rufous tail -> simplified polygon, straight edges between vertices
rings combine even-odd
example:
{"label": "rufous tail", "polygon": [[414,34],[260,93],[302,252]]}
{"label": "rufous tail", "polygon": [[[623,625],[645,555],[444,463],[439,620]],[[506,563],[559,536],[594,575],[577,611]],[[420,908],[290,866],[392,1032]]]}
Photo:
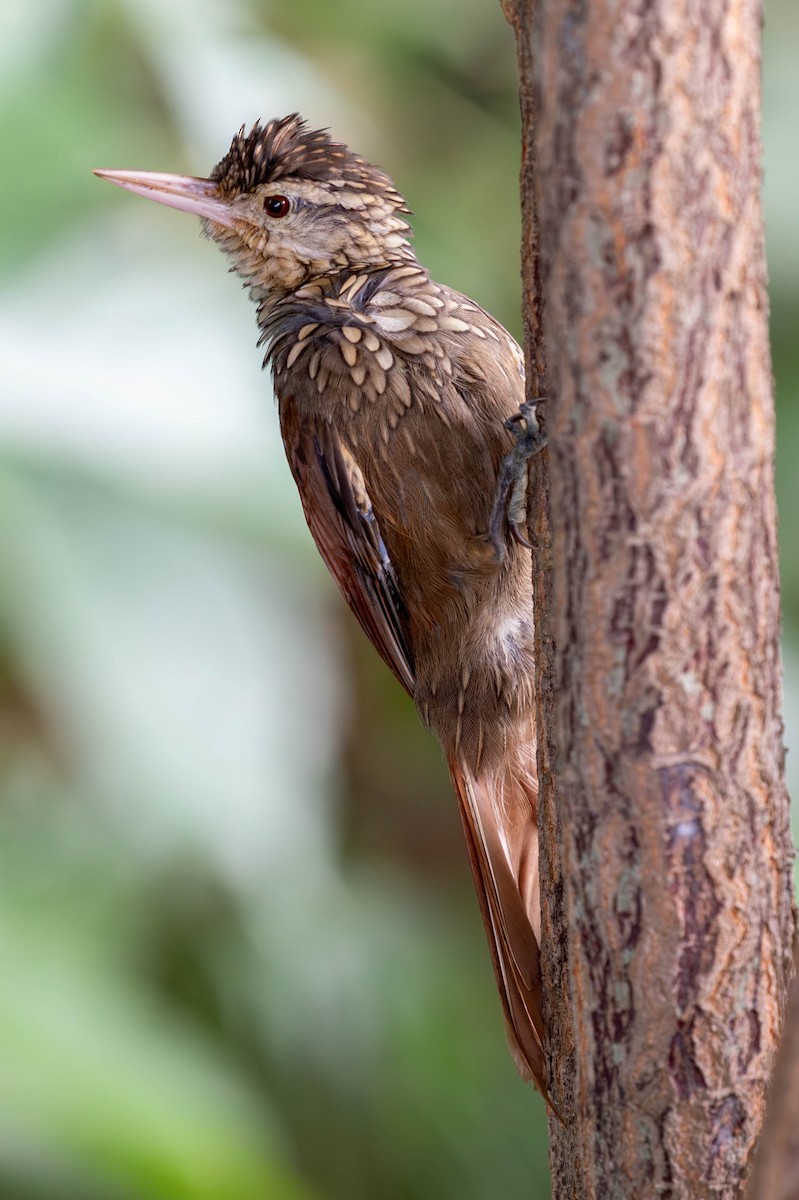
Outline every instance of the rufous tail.
{"label": "rufous tail", "polygon": [[449,768],[459,802],[473,876],[488,938],[511,1051],[521,1076],[534,1083],[551,1105],[546,1084],[546,1061],[543,1048],[542,994],[539,945],[540,929],[540,906],[538,882],[537,787],[532,756],[527,748],[521,748],[495,770],[476,774],[457,758],[449,755]]}

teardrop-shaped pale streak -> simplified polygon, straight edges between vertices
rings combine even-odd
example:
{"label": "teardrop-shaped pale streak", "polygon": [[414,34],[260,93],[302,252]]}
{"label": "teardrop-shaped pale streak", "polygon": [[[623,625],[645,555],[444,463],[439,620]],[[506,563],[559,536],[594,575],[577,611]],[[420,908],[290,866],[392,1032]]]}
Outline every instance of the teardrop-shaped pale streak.
{"label": "teardrop-shaped pale streak", "polygon": [[465,332],[472,328],[468,323],[458,318],[451,316],[442,316],[438,318],[438,326],[442,329],[455,332]]}
{"label": "teardrop-shaped pale streak", "polygon": [[393,281],[412,276],[418,276],[422,279],[426,273],[417,265],[409,265],[393,268],[387,278]]}
{"label": "teardrop-shaped pale streak", "polygon": [[393,291],[386,289],[377,292],[371,299],[372,306],[376,308],[387,308],[399,306],[404,302],[404,297]]}
{"label": "teardrop-shaped pale streak", "polygon": [[426,299],[411,295],[403,296],[402,302],[404,307],[411,311],[427,316],[432,317],[436,317],[436,308]]}
{"label": "teardrop-shaped pale streak", "polygon": [[388,333],[394,333],[403,331],[413,325],[415,320],[415,314],[410,313],[402,309],[392,309],[376,315],[376,322],[381,329]]}
{"label": "teardrop-shaped pale streak", "polygon": [[428,340],[416,334],[409,334],[401,341],[402,350],[406,353],[416,355],[424,353],[428,348]]}
{"label": "teardrop-shaped pale streak", "polygon": [[381,396],[385,393],[387,385],[386,375],[384,371],[377,365],[375,360],[371,360],[369,364],[369,373],[371,383],[377,395]]}
{"label": "teardrop-shaped pale streak", "polygon": [[396,399],[403,408],[410,408],[412,401],[412,395],[409,383],[403,370],[398,370],[392,374],[392,388]]}

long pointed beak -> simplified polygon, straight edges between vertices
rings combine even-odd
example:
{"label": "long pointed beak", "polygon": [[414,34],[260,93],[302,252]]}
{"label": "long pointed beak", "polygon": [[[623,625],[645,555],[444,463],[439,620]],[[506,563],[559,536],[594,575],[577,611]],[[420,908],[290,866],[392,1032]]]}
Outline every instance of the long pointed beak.
{"label": "long pointed beak", "polygon": [[229,203],[219,197],[218,185],[215,181],[202,178],[162,173],[116,170],[104,170],[96,169],[93,173],[97,176],[125,189],[161,203],[232,228],[236,227],[237,220]]}

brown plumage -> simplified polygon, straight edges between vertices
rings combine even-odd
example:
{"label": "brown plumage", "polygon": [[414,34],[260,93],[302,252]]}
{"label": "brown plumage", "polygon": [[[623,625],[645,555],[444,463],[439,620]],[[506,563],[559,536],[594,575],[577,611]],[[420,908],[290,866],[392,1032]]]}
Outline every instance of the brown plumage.
{"label": "brown plumage", "polygon": [[546,1092],[540,995],[535,733],[529,551],[510,538],[500,559],[487,536],[497,472],[513,441],[503,424],[523,402],[523,358],[512,337],[473,301],[431,280],[412,252],[404,200],[384,173],[293,116],[239,134],[208,180],[127,172],[101,172],[114,183],[197,214],[250,287],[273,375],[286,451],[310,529],[322,556],[361,625],[444,748],[454,784],[513,1055],[521,1073]]}

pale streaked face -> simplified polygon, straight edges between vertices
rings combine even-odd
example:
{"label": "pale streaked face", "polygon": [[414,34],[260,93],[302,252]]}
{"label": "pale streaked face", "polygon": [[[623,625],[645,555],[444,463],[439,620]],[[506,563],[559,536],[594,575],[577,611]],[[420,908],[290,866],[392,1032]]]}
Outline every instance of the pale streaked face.
{"label": "pale streaked face", "polygon": [[400,256],[405,248],[411,257],[407,224],[381,196],[313,181],[285,177],[274,183],[265,183],[228,201],[233,227],[205,219],[205,229],[231,259],[239,275],[263,286],[291,290],[311,277],[386,260],[386,252]]}

